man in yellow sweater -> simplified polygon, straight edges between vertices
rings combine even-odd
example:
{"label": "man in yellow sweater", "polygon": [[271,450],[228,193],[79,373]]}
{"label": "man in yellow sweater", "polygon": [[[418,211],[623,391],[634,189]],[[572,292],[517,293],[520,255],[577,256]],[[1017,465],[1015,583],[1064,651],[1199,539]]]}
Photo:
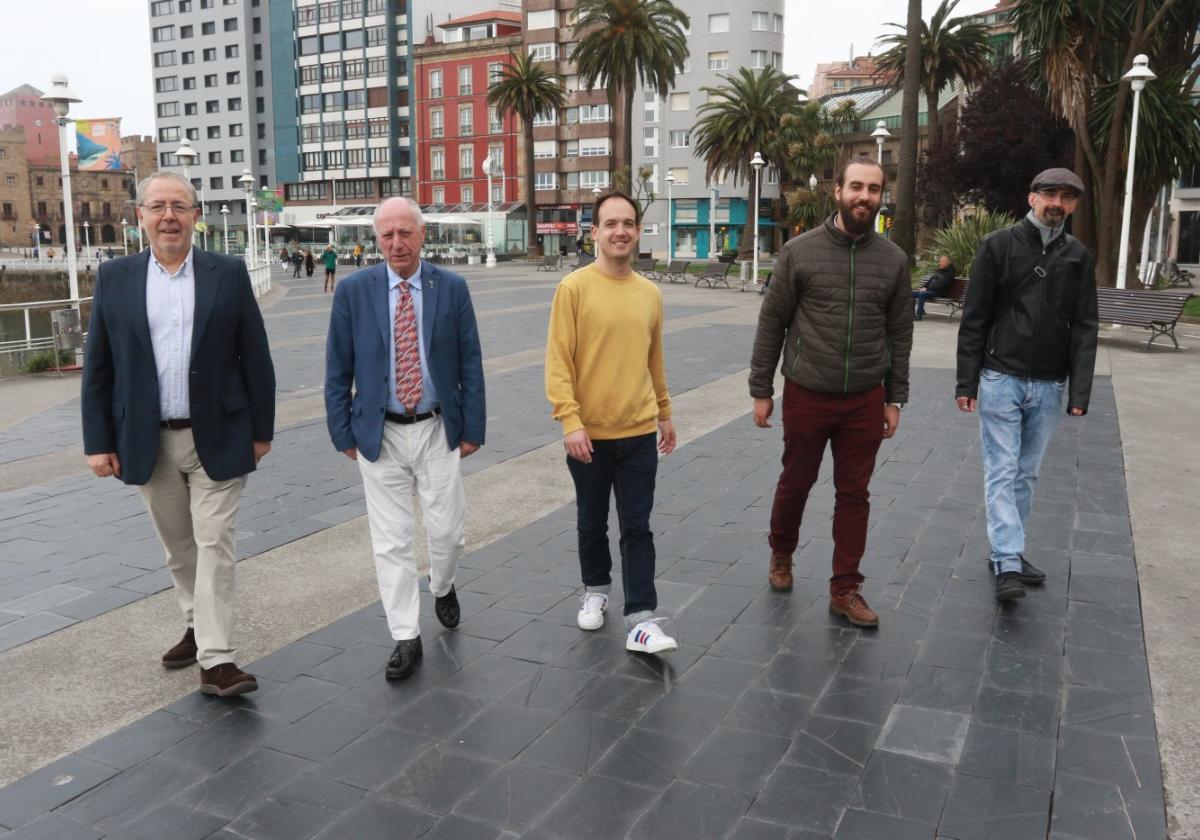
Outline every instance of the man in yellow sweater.
{"label": "man in yellow sweater", "polygon": [[580,563],[584,587],[578,619],[581,630],[601,629],[611,584],[612,561],[608,539],[609,496],[615,494],[619,524],[627,650],[651,654],[677,650],[676,641],[664,632],[654,614],[657,604],[653,535],[649,525],[659,453],[665,455],[674,450],[676,439],[665,373],[662,339],[663,307],[658,286],[631,270],[641,231],[641,209],[628,195],[610,190],[598,196],[593,209],[593,238],[597,247],[596,262],[565,277],[556,290],[551,311],[545,369],[546,390],[556,420],[562,422],[567,463],[576,487]]}

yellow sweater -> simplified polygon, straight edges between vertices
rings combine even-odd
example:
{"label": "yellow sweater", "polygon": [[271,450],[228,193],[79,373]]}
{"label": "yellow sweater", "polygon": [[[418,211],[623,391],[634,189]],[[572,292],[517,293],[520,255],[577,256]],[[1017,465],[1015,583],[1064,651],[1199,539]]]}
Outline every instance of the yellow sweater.
{"label": "yellow sweater", "polygon": [[661,294],[656,285],[634,272],[623,279],[606,275],[593,264],[567,275],[556,290],[551,310],[545,368],[546,393],[553,407],[553,417],[562,423],[564,436],[582,428],[595,440],[626,438],[656,432],[658,421],[671,417],[671,405],[665,374],[662,341],[663,308]]}

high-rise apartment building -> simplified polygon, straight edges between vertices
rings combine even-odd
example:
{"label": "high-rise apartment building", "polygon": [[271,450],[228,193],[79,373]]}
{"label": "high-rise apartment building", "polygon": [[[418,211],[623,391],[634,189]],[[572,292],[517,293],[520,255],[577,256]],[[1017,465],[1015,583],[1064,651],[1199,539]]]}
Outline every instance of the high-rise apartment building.
{"label": "high-rise apartment building", "polygon": [[[649,167],[652,173],[649,184],[656,197],[645,213],[641,251],[678,259],[712,259],[723,250],[736,248],[742,226],[750,216],[751,185],[744,179],[735,184],[729,175],[714,183],[706,182],[706,163],[694,153],[693,130],[701,115],[700,108],[710,97],[704,89],[722,86],[722,76],[735,76],[739,68],[782,68],[785,0],[751,0],[746,6],[733,9],[718,0],[676,0],[676,4],[691,18],[687,39],[690,57],[677,72],[674,87],[663,100],[653,89],[638,90],[633,112],[634,167]],[[762,172],[760,211],[760,243],[764,251],[773,250],[778,238],[768,208],[779,196],[779,172],[769,165]],[[668,211],[672,218],[668,238]],[[709,239],[715,231],[716,243]],[[673,179],[668,188],[667,174]]]}
{"label": "high-rise apartment building", "polygon": [[188,173],[206,205],[206,222],[220,226],[220,205],[228,205],[230,230],[240,229],[245,217],[244,188],[237,182],[248,167],[259,187],[274,188],[277,182],[270,64],[268,60],[268,2],[272,8],[292,6],[278,0],[150,0],[150,35],[155,92],[156,130],[160,168],[183,172],[175,152],[181,140],[188,139],[199,157]]}

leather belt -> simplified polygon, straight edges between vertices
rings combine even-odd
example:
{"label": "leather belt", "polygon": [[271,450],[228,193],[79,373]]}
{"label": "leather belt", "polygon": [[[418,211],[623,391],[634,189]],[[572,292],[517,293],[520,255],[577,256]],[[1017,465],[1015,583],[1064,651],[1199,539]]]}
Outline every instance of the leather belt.
{"label": "leather belt", "polygon": [[160,427],[164,429],[177,430],[192,429],[192,421],[188,418],[181,418],[179,419],[171,419],[160,421]]}
{"label": "leather belt", "polygon": [[389,411],[385,412],[385,416],[388,421],[394,422],[400,424],[411,424],[429,419],[442,413],[440,407],[435,407],[432,411],[416,414],[400,414]]}

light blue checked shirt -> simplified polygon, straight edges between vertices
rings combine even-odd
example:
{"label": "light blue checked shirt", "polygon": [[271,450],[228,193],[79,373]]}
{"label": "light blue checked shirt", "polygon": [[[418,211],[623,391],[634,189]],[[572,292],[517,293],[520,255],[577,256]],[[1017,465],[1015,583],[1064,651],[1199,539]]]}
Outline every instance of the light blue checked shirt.
{"label": "light blue checked shirt", "polygon": [[160,416],[161,420],[190,418],[189,379],[189,366],[195,304],[195,283],[193,267],[193,250],[189,250],[184,262],[174,274],[170,274],[154,256],[152,251],[148,262],[146,284],[146,308],[159,385],[160,401]]}
{"label": "light blue checked shirt", "polygon": [[[419,354],[422,379],[422,397],[415,409],[415,413],[427,413],[439,405],[436,390],[430,375],[426,354],[423,325],[422,282],[420,266],[411,278],[401,278],[387,263],[387,271],[389,287],[389,302],[390,324],[395,325],[396,311],[400,296],[399,285],[402,279],[407,279],[413,303],[419,342]],[[396,355],[393,341],[390,364],[390,386],[387,409],[389,411],[402,414],[407,412],[407,408],[400,404],[396,396]]]}

